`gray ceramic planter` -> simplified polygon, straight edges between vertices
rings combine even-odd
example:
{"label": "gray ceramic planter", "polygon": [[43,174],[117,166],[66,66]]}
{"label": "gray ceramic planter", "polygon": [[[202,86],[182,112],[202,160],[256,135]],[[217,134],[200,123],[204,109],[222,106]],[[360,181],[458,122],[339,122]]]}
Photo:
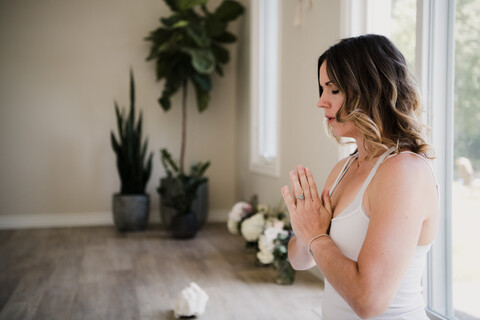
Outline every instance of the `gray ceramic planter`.
{"label": "gray ceramic planter", "polygon": [[147,225],[149,217],[149,195],[129,195],[113,194],[113,214],[115,225],[119,231],[135,231],[144,230]]}
{"label": "gray ceramic planter", "polygon": [[[209,185],[208,180],[202,184],[198,187],[195,200],[193,201],[191,211],[193,211],[196,217],[197,222],[200,229],[208,219],[209,201]],[[166,206],[162,203],[162,196],[160,196],[160,215],[162,223],[168,228],[170,229],[173,217],[176,215],[176,210],[170,207]],[[167,189],[167,198],[169,195],[169,191],[170,186],[167,178],[161,178],[160,183],[161,187]]]}

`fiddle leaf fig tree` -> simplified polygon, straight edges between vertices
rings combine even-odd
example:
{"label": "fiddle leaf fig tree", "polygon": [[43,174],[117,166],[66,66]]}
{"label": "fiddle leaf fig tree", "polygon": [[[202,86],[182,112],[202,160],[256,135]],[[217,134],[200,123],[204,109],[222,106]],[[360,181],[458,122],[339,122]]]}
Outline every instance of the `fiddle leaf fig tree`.
{"label": "fiddle leaf fig tree", "polygon": [[171,16],[160,19],[161,25],[150,33],[146,40],[151,42],[151,49],[147,60],[154,60],[156,64],[156,71],[157,81],[164,80],[164,87],[158,102],[164,111],[168,111],[171,107],[171,98],[178,90],[182,88],[182,141],[179,168],[180,173],[184,174],[184,163],[186,139],[186,110],[187,88],[188,82],[192,83],[195,91],[197,107],[200,112],[208,108],[212,86],[211,75],[215,72],[223,77],[223,66],[230,61],[230,54],[224,45],[236,42],[236,36],[227,30],[228,24],[244,13],[244,7],[235,0],[225,0],[213,11],[209,11],[206,5],[208,0],[164,0],[172,11]]}

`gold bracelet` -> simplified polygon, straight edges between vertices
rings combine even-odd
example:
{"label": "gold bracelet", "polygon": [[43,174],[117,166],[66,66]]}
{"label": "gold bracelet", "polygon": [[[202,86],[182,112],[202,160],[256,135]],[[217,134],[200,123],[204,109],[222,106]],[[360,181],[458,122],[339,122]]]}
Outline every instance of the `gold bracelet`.
{"label": "gold bracelet", "polygon": [[309,256],[313,258],[313,253],[311,249],[311,245],[313,241],[321,237],[325,236],[329,238],[331,237],[327,234],[320,234],[316,236],[311,239],[308,244],[307,248],[307,252]]}

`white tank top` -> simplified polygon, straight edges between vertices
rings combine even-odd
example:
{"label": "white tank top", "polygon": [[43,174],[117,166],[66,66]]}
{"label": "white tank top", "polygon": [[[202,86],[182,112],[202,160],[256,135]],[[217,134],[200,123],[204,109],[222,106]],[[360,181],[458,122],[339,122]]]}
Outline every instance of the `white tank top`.
{"label": "white tank top", "polygon": [[[354,199],[342,212],[332,219],[330,233],[331,238],[345,256],[356,261],[364,241],[369,223],[369,218],[366,214],[362,204],[363,196],[365,191],[380,165],[393,150],[393,148],[386,152],[379,158]],[[417,246],[412,261],[390,306],[384,313],[373,319],[406,320],[429,320],[424,310],[425,306],[422,292],[421,281],[426,259],[426,255],[431,245]],[[325,278],[325,289],[322,310],[324,320],[339,320],[360,319],[351,308]],[[330,191],[330,196],[357,156],[353,155],[348,159]]]}

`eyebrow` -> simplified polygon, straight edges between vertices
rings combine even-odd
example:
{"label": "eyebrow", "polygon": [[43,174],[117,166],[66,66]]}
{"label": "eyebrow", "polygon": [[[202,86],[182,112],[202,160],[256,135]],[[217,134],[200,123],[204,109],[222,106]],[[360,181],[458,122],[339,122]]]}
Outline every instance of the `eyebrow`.
{"label": "eyebrow", "polygon": [[[334,84],[331,80],[327,82],[323,85],[325,86],[334,85]],[[320,87],[323,87],[321,84]]]}

